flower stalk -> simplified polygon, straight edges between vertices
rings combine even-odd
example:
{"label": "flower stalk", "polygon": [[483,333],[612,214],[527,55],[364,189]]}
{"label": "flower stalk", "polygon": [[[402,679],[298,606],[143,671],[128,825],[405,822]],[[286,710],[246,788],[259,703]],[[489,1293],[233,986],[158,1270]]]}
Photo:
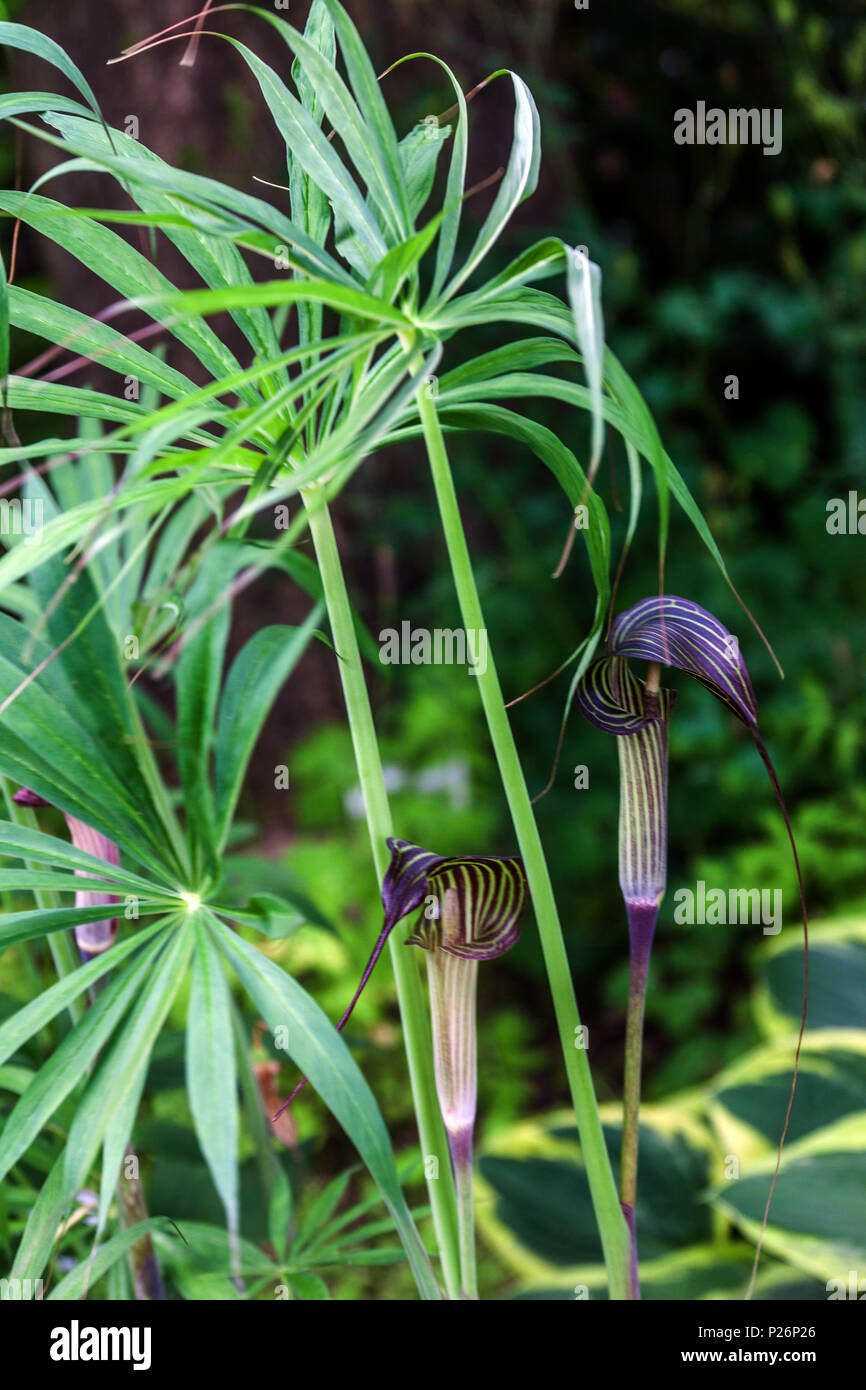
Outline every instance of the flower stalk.
{"label": "flower stalk", "polygon": [[642,690],[621,662],[612,668],[612,685],[617,701],[630,707],[640,727],[618,739],[620,789],[619,877],[627,912],[630,947],[629,989],[626,1021],[623,1108],[620,1162],[620,1199],[633,1241],[628,1295],[632,1301],[640,1298],[636,1237],[636,1209],[643,1030],[647,982],[653,938],[666,882],[667,835],[667,735],[673,692],[659,690],[659,663],[651,663]]}
{"label": "flower stalk", "polygon": [[447,1135],[457,1198],[462,1300],[477,1300],[473,1189],[473,1139],[477,1101],[477,1040],[476,999],[479,961],[496,959],[516,942],[526,901],[526,880],[522,862],[516,858],[470,857],[443,858],[403,841],[391,840],[392,862],[383,885],[386,933],[397,920],[425,901],[424,910],[406,944],[419,946],[427,952],[436,1088]]}

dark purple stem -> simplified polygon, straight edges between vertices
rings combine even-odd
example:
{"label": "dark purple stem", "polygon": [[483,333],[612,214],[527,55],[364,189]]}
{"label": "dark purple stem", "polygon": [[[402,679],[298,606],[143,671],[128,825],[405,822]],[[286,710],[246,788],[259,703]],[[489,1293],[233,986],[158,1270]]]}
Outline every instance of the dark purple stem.
{"label": "dark purple stem", "polygon": [[[336,1030],[340,1033],[351,1015],[358,1000],[379,958],[394,924],[390,921],[383,929],[376,943],[362,975],[361,980],[350,1003],[336,1026]],[[305,1075],[296,1086],[289,1097],[271,1118],[273,1122],[284,1112],[307,1083],[308,1079]]]}
{"label": "dark purple stem", "polygon": [[630,1300],[640,1300],[640,1290],[637,1248],[635,1212],[633,1207],[624,1202],[620,1202],[629,1232],[631,1243],[631,1257],[629,1269],[629,1275],[628,1296]]}
{"label": "dark purple stem", "polygon": [[621,1144],[620,1199],[632,1239],[632,1261],[630,1278],[629,1299],[640,1299],[635,1221],[638,1161],[642,1042],[646,987],[653,935],[658,914],[658,903],[637,901],[626,903],[630,938],[630,976],[626,1027],[623,1117]]}

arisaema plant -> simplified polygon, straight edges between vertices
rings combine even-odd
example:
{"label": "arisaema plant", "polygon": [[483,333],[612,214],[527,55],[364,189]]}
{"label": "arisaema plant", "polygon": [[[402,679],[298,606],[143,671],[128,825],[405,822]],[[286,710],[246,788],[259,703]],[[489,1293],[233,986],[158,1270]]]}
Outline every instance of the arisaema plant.
{"label": "arisaema plant", "polygon": [[[805,949],[808,953],[808,929],[799,860],[776,774],[758,729],[758,709],[752,685],[737,639],[720,621],[692,600],[666,595],[645,599],[619,615],[611,624],[606,656],[590,664],[577,686],[577,706],[592,726],[616,736],[620,769],[619,880],[626,908],[630,945],[630,974],[626,1033],[620,1193],[635,1244],[631,1294],[639,1298],[635,1207],[637,1190],[642,1038],[647,981],[653,940],[666,884],[668,845],[668,736],[676,693],[659,685],[662,665],[689,675],[712,693],[749,731],[768,770],[789,833],[802,901]],[[785,1120],[785,1132],[790,1117],[805,1022],[806,997],[795,1055],[791,1093]],[[631,670],[630,660],[649,662],[646,681],[639,680]]]}
{"label": "arisaema plant", "polygon": [[[484,217],[469,221],[466,179],[470,107],[455,74],[434,55],[414,52],[401,61],[433,64],[442,79],[447,114],[402,131],[354,24],[337,0],[315,0],[303,35],[280,16],[258,9],[270,62],[230,36],[203,29],[198,15],[118,56],[133,63],[142,47],[160,44],[169,74],[179,44],[228,42],[256,80],[265,110],[286,142],[288,187],[268,195],[170,166],[140,142],[105,124],[87,80],[55,42],[24,26],[0,24],[0,41],[42,58],[74,93],[13,92],[0,97],[0,115],[58,150],[58,164],[30,190],[0,193],[1,211],[82,261],[105,285],[105,309],[94,317],[18,287],[12,266],[2,297],[6,490],[57,464],[98,470],[103,486],[65,504],[29,544],[14,545],[0,562],[0,600],[15,613],[38,581],[51,618],[29,649],[16,628],[2,718],[11,730],[36,700],[55,699],[72,683],[75,720],[93,740],[75,775],[63,757],[39,776],[10,741],[2,771],[66,812],[114,835],[123,865],[146,879],[159,921],[150,949],[177,952],[199,972],[194,998],[225,1009],[228,995],[213,962],[226,952],[274,1027],[299,988],[233,937],[210,902],[233,806],[208,742],[219,699],[219,631],[229,599],[274,564],[323,598],[343,688],[372,848],[371,894],[385,878],[394,831],[353,613],[328,506],[375,449],[422,439],[465,628],[486,629],[445,441],[466,431],[509,437],[532,451],[563,490],[563,522],[584,511],[594,620],[577,652],[579,680],[600,639],[610,600],[610,529],[604,502],[592,486],[608,424],[625,442],[631,482],[629,544],[639,521],[642,464],[650,465],[658,497],[661,572],[673,496],[725,574],[722,558],[635,385],[604,342],[598,269],[584,249],[550,236],[508,261],[498,248],[514,211],[536,189],[541,155],[539,114],[526,83],[513,71],[488,75],[510,84],[515,114],[510,152]],[[629,1296],[630,1243],[599,1121],[587,1055],[573,1044],[580,1022],[550,876],[492,656],[477,685],[528,885],[613,1298]],[[175,668],[178,684],[178,769],[184,809],[180,816],[142,729],[143,681],[128,689],[115,646],[146,555],[170,556],[173,544],[195,566],[208,593],[190,608],[157,669]],[[401,925],[389,938],[421,1148],[441,1176],[428,1184],[444,1290],[460,1296],[458,1207],[436,1090],[430,1028],[418,965]],[[364,1142],[326,1076],[296,1057],[386,1187],[421,1291],[432,1297],[430,1273],[393,1186],[392,1158],[363,1086]],[[49,196],[53,177],[97,170],[120,185],[133,207],[125,212],[70,206]],[[139,400],[70,383],[92,361],[156,395]],[[82,422],[71,437],[19,441],[11,429],[33,411]],[[179,291],[158,269],[162,237],[171,241],[206,288]],[[84,775],[109,739],[130,780],[111,778],[104,803]],[[10,376],[6,325],[47,340],[47,352]],[[504,334],[501,346],[448,363],[457,336],[492,323]],[[155,583],[151,637],[164,636],[178,576],[170,563]],[[575,408],[556,435],[512,403],[559,400]],[[250,539],[253,519],[284,512],[293,497],[300,501],[275,540]],[[72,674],[97,657],[108,662],[92,704]],[[162,347],[180,343],[197,360],[197,382],[171,365]],[[234,353],[207,320],[228,312],[244,349]],[[231,693],[235,737],[255,680]],[[349,1054],[329,1033],[328,1050],[344,1084]],[[587,468],[570,444],[589,420]],[[318,570],[292,547],[308,529]],[[319,1017],[306,998],[295,1006],[318,1037]],[[565,289],[564,299],[534,287],[555,277]],[[232,4],[206,14],[230,30]],[[122,232],[143,228],[144,253]],[[150,1029],[166,1006],[167,992],[148,1015]],[[46,909],[36,908],[32,929],[46,930]],[[127,1086],[124,1117],[131,1117],[137,1093]],[[102,581],[87,599],[88,574],[98,572]]]}

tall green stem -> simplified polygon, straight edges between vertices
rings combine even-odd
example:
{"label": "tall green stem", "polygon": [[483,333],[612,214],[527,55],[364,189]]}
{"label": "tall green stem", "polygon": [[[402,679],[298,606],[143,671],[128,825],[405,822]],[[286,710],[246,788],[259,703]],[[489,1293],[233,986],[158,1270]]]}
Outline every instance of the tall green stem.
{"label": "tall green stem", "polygon": [[[304,496],[336,650],[356,763],[363,796],[376,874],[380,884],[384,878],[390,859],[386,841],[394,833],[377,740],[350,603],[329,511],[308,489]],[[406,928],[392,931],[388,944],[397,987],[409,1073],[444,1281],[450,1298],[460,1298],[460,1287],[456,1203],[447,1139],[437,1101],[433,1068],[431,1033],[421,980],[414,954],[404,948]],[[429,1171],[428,1159],[436,1159]]]}
{"label": "tall green stem", "polygon": [[[580,1046],[581,1028],[566,952],[548,868],[501,691],[493,657],[489,653],[485,671],[476,671],[483,708],[526,872],[538,927],[579,1134],[587,1177],[602,1244],[612,1299],[627,1299],[632,1242],[619,1201],[597,1107],[586,1050]],[[416,396],[463,624],[469,630],[486,630],[436,405],[425,386]]]}

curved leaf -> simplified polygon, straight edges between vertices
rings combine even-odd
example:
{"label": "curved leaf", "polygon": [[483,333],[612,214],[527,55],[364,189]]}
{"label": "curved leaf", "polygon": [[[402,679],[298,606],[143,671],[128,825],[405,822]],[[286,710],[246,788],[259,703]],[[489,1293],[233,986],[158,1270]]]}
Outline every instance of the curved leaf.
{"label": "curved leaf", "polygon": [[249,945],[212,917],[209,924],[219,947],[234,969],[270,1029],[285,1035],[285,1048],[313,1085],[355,1145],[379,1187],[396,1226],[423,1299],[438,1299],[441,1295],[404,1198],[397,1173],[387,1131],[371,1091],[348,1050],[327,1017],[304,990],[272,961]]}

